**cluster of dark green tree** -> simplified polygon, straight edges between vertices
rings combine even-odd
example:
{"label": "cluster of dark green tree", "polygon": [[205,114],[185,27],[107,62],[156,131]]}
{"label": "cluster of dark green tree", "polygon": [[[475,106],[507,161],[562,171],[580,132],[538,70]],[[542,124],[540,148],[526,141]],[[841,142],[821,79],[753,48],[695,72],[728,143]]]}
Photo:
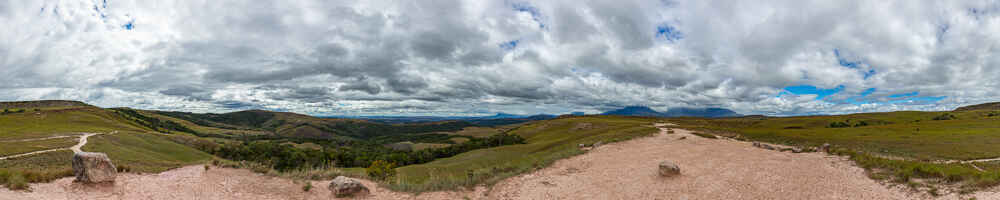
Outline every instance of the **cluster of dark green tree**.
{"label": "cluster of dark green tree", "polygon": [[504,133],[485,138],[476,138],[464,143],[452,145],[448,147],[415,151],[398,151],[378,145],[367,143],[357,143],[347,146],[333,147],[327,146],[322,149],[311,149],[297,148],[290,144],[283,144],[277,141],[251,141],[230,143],[216,146],[203,150],[220,157],[237,161],[249,161],[256,162],[271,166],[275,169],[281,171],[322,167],[369,167],[374,161],[381,161],[399,166],[426,163],[438,158],[450,157],[455,155],[473,150],[515,144],[524,144],[525,140],[521,136]]}
{"label": "cluster of dark green tree", "polygon": [[458,137],[462,137],[472,139],[474,137],[434,133],[430,134],[414,134],[392,135],[388,135],[372,138],[367,141],[369,141],[378,144],[387,144],[392,143],[409,141],[415,143],[435,143],[456,144],[451,138]]}
{"label": "cluster of dark green tree", "polygon": [[954,115],[949,113],[944,113],[944,114],[937,116],[931,119],[934,120],[949,120],[956,119],[958,118]]}
{"label": "cluster of dark green tree", "polygon": [[[18,113],[22,113],[26,111],[25,109],[12,109],[14,110],[8,109],[4,109],[2,113],[0,113],[1,114],[5,114]],[[36,110],[37,112],[37,109]]]}
{"label": "cluster of dark green tree", "polygon": [[891,124],[891,123],[886,121],[874,119],[868,120],[855,120],[853,123],[851,119],[847,119],[846,121],[840,122],[833,122],[831,123],[826,127],[831,128],[841,128],[856,127],[860,127],[874,125],[882,125]]}

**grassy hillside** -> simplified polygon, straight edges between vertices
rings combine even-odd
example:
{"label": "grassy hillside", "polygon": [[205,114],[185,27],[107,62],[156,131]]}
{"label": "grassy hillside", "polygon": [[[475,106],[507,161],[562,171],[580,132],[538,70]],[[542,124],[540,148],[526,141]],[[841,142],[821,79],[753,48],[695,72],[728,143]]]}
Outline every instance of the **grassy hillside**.
{"label": "grassy hillside", "polygon": [[1000,102],[996,102],[992,103],[987,103],[975,105],[965,106],[955,109],[955,111],[960,111],[958,112],[965,111],[984,110],[989,111],[993,111],[1000,110]]}
{"label": "grassy hillside", "polygon": [[[172,142],[166,136],[138,124],[133,120],[111,109],[105,109],[70,101],[43,101],[39,102],[0,102],[3,105],[26,111],[12,113],[0,114],[0,156],[52,149],[68,148],[78,143],[80,133],[106,133],[101,135],[92,136],[82,150],[107,153],[112,160],[123,169],[144,172],[159,172],[170,168],[208,161],[211,156],[196,149]],[[27,182],[42,182],[72,175],[71,167],[72,151],[62,150],[0,161],[0,183],[13,188]],[[105,134],[117,131],[117,134]]]}
{"label": "grassy hillside", "polygon": [[606,116],[590,116],[566,118],[535,122],[510,132],[526,139],[526,144],[511,145],[472,151],[448,158],[439,159],[429,163],[397,168],[398,177],[388,185],[393,189],[407,191],[420,191],[450,189],[482,183],[493,183],[504,178],[512,176],[546,166],[557,160],[582,153],[577,144],[589,144],[599,141],[609,142],[625,140],[637,137],[647,136],[657,132],[657,128],[649,127],[655,119]]}
{"label": "grassy hillside", "polygon": [[892,182],[932,191],[941,186],[952,186],[968,191],[1000,184],[1000,170],[995,162],[973,163],[941,163],[947,160],[968,160],[1000,157],[1000,112],[992,110],[971,110],[951,112],[917,112],[911,111],[880,113],[869,113],[833,116],[783,117],[752,117],[717,119],[683,118],[671,119],[686,128],[700,130],[718,135],[797,146],[807,147],[830,143],[835,147],[833,153],[848,156],[860,166],[868,170],[870,177],[877,179],[888,179]]}
{"label": "grassy hillside", "polygon": [[[923,160],[934,160],[949,159],[964,160],[1000,157],[1000,131],[1000,116],[989,116],[993,111],[943,112],[925,112],[903,111],[904,112],[872,113],[830,116],[788,117],[707,119],[685,118],[675,120],[689,128],[714,130],[720,133],[733,132],[752,140],[764,141],[803,146],[816,146],[826,143],[867,152]],[[955,119],[933,120],[943,115],[954,116]],[[834,128],[832,124],[845,124],[849,127]]]}
{"label": "grassy hillside", "polygon": [[115,114],[104,109],[91,106],[73,106],[69,107],[29,107],[19,108],[29,110],[27,112],[7,114],[0,115],[0,140],[7,140],[26,139],[55,136],[64,135],[69,135],[82,132],[108,132],[116,130],[129,130],[140,131],[142,129],[133,125],[122,119]]}
{"label": "grassy hillside", "polygon": [[365,140],[378,137],[435,132],[450,132],[459,131],[467,127],[476,126],[468,122],[454,121],[407,124],[391,124],[375,123],[362,120],[321,118],[293,113],[256,110],[218,114],[210,113],[205,114],[181,112],[151,111],[140,111],[145,115],[182,124],[205,136],[215,135],[224,137],[229,136],[273,136],[273,138],[341,139],[352,139]]}

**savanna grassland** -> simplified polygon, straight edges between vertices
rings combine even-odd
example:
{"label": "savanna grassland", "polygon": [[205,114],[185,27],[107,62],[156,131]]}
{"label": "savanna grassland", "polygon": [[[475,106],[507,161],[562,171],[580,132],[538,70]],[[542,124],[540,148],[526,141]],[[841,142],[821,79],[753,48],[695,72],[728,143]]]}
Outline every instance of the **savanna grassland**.
{"label": "savanna grassland", "polygon": [[368,178],[396,191],[419,192],[454,189],[483,184],[492,184],[504,179],[548,166],[557,160],[584,153],[577,145],[614,142],[652,135],[660,131],[651,125],[658,122],[673,122],[679,128],[694,130],[705,136],[715,135],[743,140],[761,141],[805,148],[831,144],[830,153],[848,157],[867,171],[870,178],[932,192],[942,188],[952,188],[967,192],[1000,184],[1000,161],[970,161],[1000,157],[1000,112],[991,106],[976,106],[949,112],[915,112],[911,111],[824,116],[784,117],[751,116],[730,118],[658,118],[611,116],[565,116],[547,120],[510,120],[475,124],[463,121],[389,124],[353,119],[330,119],[291,113],[256,110],[217,114],[155,111],[126,108],[101,108],[70,101],[40,101],[36,102],[1,102],[0,107],[6,110],[0,117],[0,157],[44,150],[54,150],[0,161],[0,183],[15,189],[26,189],[29,182],[45,182],[72,175],[70,163],[73,151],[61,150],[75,145],[82,133],[102,133],[91,137],[82,150],[107,153],[121,171],[152,173],[188,165],[210,163],[219,166],[248,168],[255,172],[298,179],[328,179],[340,174]]}
{"label": "savanna grassland", "polygon": [[396,169],[398,176],[386,182],[390,188],[405,191],[427,191],[449,189],[485,183],[490,184],[506,178],[547,166],[556,160],[583,153],[578,144],[592,144],[599,141],[606,143],[626,140],[638,137],[649,136],[659,131],[650,125],[658,119],[648,118],[608,116],[589,116],[587,117],[568,117],[536,122],[512,130],[510,134],[518,135],[526,139],[525,143],[477,150],[423,164],[404,166]]}
{"label": "savanna grassland", "polygon": [[683,118],[670,119],[685,128],[743,140],[761,141],[803,147],[817,147],[825,143],[833,145],[832,153],[848,156],[860,166],[868,170],[870,177],[919,188],[927,188],[934,191],[941,186],[957,187],[964,192],[1000,184],[1000,171],[997,167],[997,162],[960,162],[981,159],[1000,158],[1000,110],[965,110],[948,112],[921,112],[909,111],[828,116],[776,117],[750,116],[746,117],[717,119]]}

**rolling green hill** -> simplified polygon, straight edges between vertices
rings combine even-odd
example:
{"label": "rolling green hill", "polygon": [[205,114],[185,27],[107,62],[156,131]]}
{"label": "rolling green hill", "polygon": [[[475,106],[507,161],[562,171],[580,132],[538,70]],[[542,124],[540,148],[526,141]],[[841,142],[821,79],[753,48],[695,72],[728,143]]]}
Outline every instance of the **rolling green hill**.
{"label": "rolling green hill", "polygon": [[[68,101],[40,101],[38,102],[0,102],[7,109],[16,109],[25,111],[0,114],[0,145],[4,146],[0,152],[2,156],[52,149],[63,149],[77,144],[80,133],[103,133],[89,138],[82,150],[104,152],[123,170],[131,170],[139,172],[158,172],[177,167],[209,161],[212,156],[193,148],[172,142],[169,135],[164,135],[140,125],[111,109],[104,109],[78,102]],[[70,163],[73,153],[67,149],[2,160],[0,160],[0,184],[15,185],[4,181],[15,180],[33,182],[44,182],[73,175]],[[15,176],[23,178],[8,179]]]}
{"label": "rolling green hill", "polygon": [[241,134],[260,135],[283,138],[332,139],[354,139],[363,140],[385,136],[438,132],[455,132],[475,125],[467,122],[459,121],[453,121],[407,124],[387,124],[370,122],[362,120],[348,119],[321,118],[293,113],[256,110],[250,110],[220,114],[208,113],[204,114],[181,112],[153,111],[142,111],[142,113],[152,117],[176,122],[192,129],[199,133],[236,136]]}
{"label": "rolling green hill", "polygon": [[958,112],[965,111],[984,110],[991,111],[995,111],[1000,110],[1000,102],[995,102],[991,103],[987,103],[974,105],[960,107],[956,109],[954,110]]}

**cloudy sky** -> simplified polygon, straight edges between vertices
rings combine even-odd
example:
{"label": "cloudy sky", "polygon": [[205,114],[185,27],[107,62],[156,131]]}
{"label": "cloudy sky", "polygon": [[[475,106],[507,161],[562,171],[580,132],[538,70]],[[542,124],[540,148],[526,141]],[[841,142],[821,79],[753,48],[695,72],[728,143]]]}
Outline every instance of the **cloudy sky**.
{"label": "cloudy sky", "polygon": [[947,110],[963,105],[1000,100],[1000,1],[709,1],[631,0],[462,1],[440,0],[418,1],[239,1],[9,0],[0,2],[0,101],[55,99],[81,100],[98,106],[207,112],[223,112],[247,109],[265,109],[321,115],[484,115],[498,111],[519,114],[583,112],[594,113],[628,105],[645,105],[661,110],[673,107],[723,107],[745,114],[794,115],[910,110]]}

